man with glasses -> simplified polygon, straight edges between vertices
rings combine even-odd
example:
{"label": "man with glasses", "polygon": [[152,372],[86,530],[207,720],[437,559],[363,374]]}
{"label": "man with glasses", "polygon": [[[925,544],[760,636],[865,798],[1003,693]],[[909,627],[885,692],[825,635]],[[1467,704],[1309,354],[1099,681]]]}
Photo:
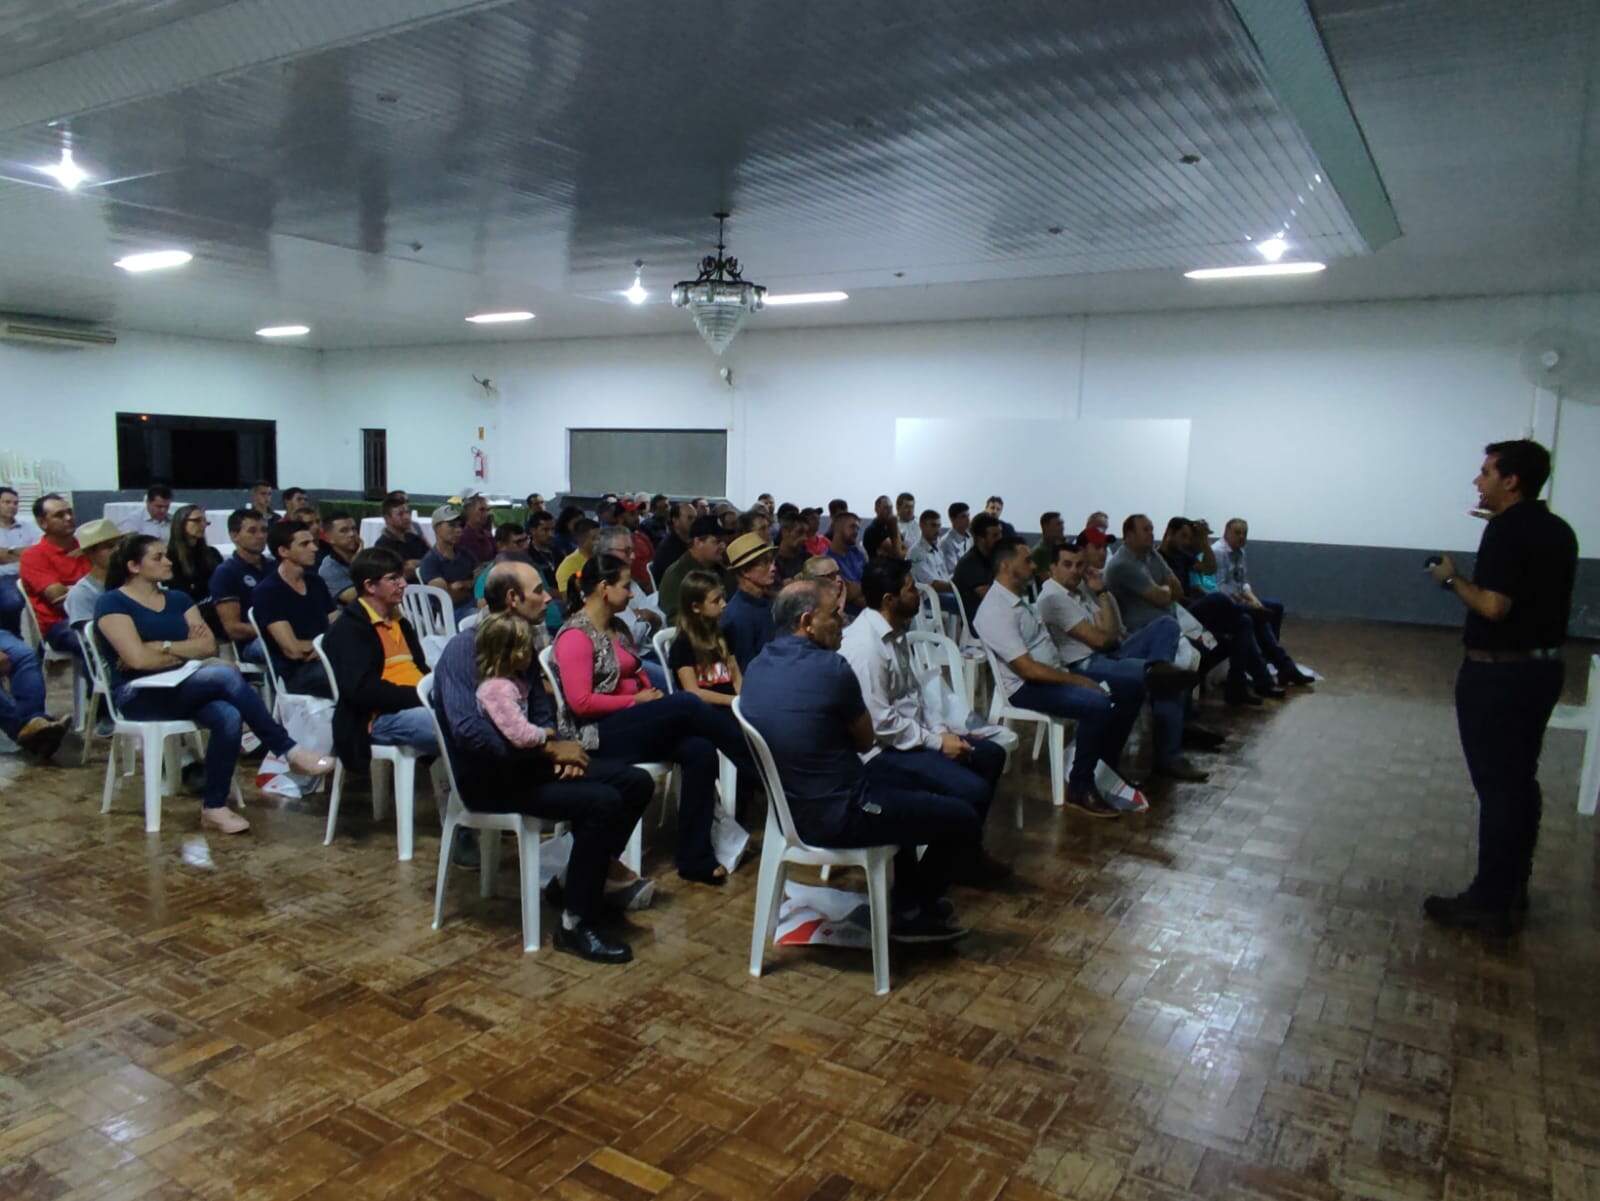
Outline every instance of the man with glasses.
{"label": "man with glasses", "polygon": [[90,571],[90,562],[76,553],[78,547],[74,510],[58,493],[48,493],[35,500],[33,514],[41,532],[40,540],[26,549],[20,558],[20,578],[31,602],[44,641],[55,650],[79,658],[81,654],[76,637],[65,619],[64,602],[70,587]]}

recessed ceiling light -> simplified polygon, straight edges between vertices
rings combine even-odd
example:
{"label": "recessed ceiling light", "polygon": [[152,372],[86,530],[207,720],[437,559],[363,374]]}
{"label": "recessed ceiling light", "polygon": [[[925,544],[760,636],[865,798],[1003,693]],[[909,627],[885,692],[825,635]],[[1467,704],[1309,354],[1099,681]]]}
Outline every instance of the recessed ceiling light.
{"label": "recessed ceiling light", "polygon": [[1325,270],[1325,264],[1320,262],[1292,262],[1202,269],[1185,272],[1185,278],[1197,280],[1213,280],[1314,274]]}
{"label": "recessed ceiling light", "polygon": [[1288,243],[1280,236],[1273,236],[1256,244],[1255,248],[1261,256],[1270,262],[1277,263],[1288,249]]}
{"label": "recessed ceiling light", "polygon": [[255,331],[258,336],[267,338],[290,337],[301,336],[309,333],[310,329],[307,325],[294,324],[288,325],[263,327]]}
{"label": "recessed ceiling light", "polygon": [[37,168],[41,173],[54,177],[64,190],[73,191],[82,183],[90,178],[89,174],[75,163],[70,145],[62,149],[60,162],[52,165]]}
{"label": "recessed ceiling light", "polygon": [[484,313],[472,315],[465,318],[468,322],[478,324],[488,324],[511,323],[531,320],[535,317],[534,313],[527,311],[505,311]]}
{"label": "recessed ceiling light", "polygon": [[848,293],[841,291],[783,294],[769,294],[763,299],[766,306],[798,305],[820,303],[842,302],[848,299]]}
{"label": "recessed ceiling light", "polygon": [[178,267],[189,263],[193,257],[191,253],[183,250],[160,250],[129,255],[117,260],[114,265],[131,273],[137,273]]}
{"label": "recessed ceiling light", "polygon": [[622,293],[634,306],[641,305],[647,300],[649,293],[642,285],[642,275],[643,259],[635,261],[636,271],[635,278],[631,286]]}

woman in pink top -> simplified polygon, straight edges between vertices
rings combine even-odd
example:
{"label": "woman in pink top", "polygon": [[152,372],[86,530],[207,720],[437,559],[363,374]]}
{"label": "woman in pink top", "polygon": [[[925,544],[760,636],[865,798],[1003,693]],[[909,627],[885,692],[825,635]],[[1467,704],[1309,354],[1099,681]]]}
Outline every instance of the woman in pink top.
{"label": "woman in pink top", "polygon": [[565,703],[558,709],[559,736],[577,741],[592,754],[629,763],[676,762],[681,770],[677,867],[684,880],[721,885],[728,875],[716,860],[711,839],[719,750],[741,765],[750,763],[742,739],[730,735],[701,698],[683,692],[666,697],[650,685],[625,626],[618,617],[631,599],[631,577],[625,560],[605,554],[591,559],[568,585],[569,618],[554,640],[555,669]]}

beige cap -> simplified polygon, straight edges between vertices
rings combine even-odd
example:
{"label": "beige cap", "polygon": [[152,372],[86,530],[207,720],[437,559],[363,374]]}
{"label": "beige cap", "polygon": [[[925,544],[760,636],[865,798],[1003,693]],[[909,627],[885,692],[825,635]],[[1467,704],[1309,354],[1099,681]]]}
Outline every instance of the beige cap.
{"label": "beige cap", "polygon": [[87,522],[76,528],[75,534],[78,544],[78,549],[68,553],[76,555],[102,544],[118,540],[123,536],[123,532],[110,519],[100,518]]}

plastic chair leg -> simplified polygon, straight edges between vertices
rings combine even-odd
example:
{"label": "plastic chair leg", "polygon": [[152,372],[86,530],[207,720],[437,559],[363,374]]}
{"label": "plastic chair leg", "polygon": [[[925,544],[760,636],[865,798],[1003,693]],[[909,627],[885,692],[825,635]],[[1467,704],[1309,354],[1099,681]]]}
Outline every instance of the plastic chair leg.
{"label": "plastic chair leg", "polygon": [[389,795],[387,788],[386,773],[390,765],[384,760],[373,760],[370,769],[370,781],[373,819],[375,823],[382,821],[387,814],[389,806]]}
{"label": "plastic chair leg", "polygon": [[398,860],[409,861],[413,858],[414,825],[415,758],[404,758],[392,765],[397,834]]}
{"label": "plastic chair leg", "polygon": [[80,756],[80,767],[88,764],[95,725],[98,719],[99,693],[91,692],[84,708],[80,727],[82,742],[82,748]]}
{"label": "plastic chair leg", "polygon": [[721,807],[728,817],[733,818],[736,814],[737,790],[737,768],[729,758],[719,752],[719,766],[718,783]]}
{"label": "plastic chair leg", "polygon": [[637,875],[642,873],[642,842],[643,818],[637,823],[621,856],[622,863]]}
{"label": "plastic chair leg", "polygon": [[1046,723],[1035,723],[1036,734],[1033,743],[1031,756],[1034,761],[1038,760],[1040,753],[1041,745],[1046,734]]}
{"label": "plastic chair leg", "polygon": [[450,851],[456,829],[456,820],[447,815],[442,832],[437,878],[434,915],[432,926],[434,930],[440,929],[450,860]]}
{"label": "plastic chair leg", "polygon": [[110,812],[118,767],[118,738],[114,734],[109,741],[107,766],[103,788],[101,813],[105,814]]}
{"label": "plastic chair leg", "polygon": [[1065,802],[1066,782],[1066,769],[1064,751],[1064,730],[1060,723],[1052,722],[1048,724],[1049,757],[1051,780],[1052,804],[1056,807],[1063,807]]}
{"label": "plastic chair leg", "polygon": [[889,932],[890,928],[889,905],[889,883],[886,857],[881,856],[870,861],[868,868],[868,898],[871,917],[871,937],[875,996],[885,996],[890,990]]}
{"label": "plastic chair leg", "polygon": [[161,807],[163,795],[163,770],[168,741],[152,730],[143,735],[144,802],[147,833],[159,832],[161,819]]}
{"label": "plastic chair leg", "polygon": [[1600,695],[1596,695],[1595,677],[1592,672],[1588,705],[1593,710],[1588,727],[1584,732],[1585,742],[1580,778],[1578,812],[1582,816],[1592,816],[1596,813],[1597,795],[1600,791]]}
{"label": "plastic chair leg", "polygon": [[331,845],[335,833],[342,791],[344,768],[343,760],[336,760],[336,765],[332,778],[328,814],[325,833],[324,846]]}
{"label": "plastic chair leg", "polygon": [[751,952],[749,970],[751,976],[759,978],[763,971],[765,949],[771,942],[775,929],[783,892],[783,882],[786,874],[783,858],[784,841],[780,830],[775,830],[775,823],[769,823],[759,870],[755,908],[753,918]]}
{"label": "plastic chair leg", "polygon": [[[501,830],[481,829],[477,832],[480,854],[480,898],[489,898],[493,896],[501,853]],[[453,851],[453,845],[445,851]]]}
{"label": "plastic chair leg", "polygon": [[517,833],[520,868],[521,905],[524,947],[524,953],[536,953],[541,947],[539,877],[540,827],[537,821],[524,818],[520,823]]}

